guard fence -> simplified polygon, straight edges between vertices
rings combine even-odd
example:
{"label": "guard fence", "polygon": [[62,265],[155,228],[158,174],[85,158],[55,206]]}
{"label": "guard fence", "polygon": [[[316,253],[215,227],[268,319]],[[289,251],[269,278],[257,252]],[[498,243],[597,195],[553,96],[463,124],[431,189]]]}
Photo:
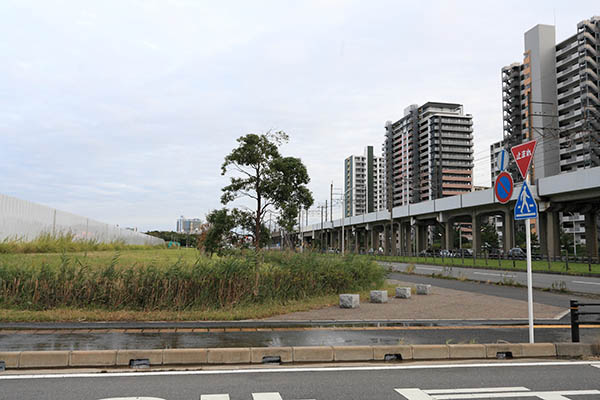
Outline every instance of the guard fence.
{"label": "guard fence", "polygon": [[572,342],[576,343],[580,341],[580,325],[592,324],[596,324],[600,323],[600,319],[595,321],[585,320],[580,320],[579,316],[583,316],[587,315],[592,316],[596,316],[600,317],[600,309],[596,308],[596,311],[581,311],[582,308],[589,307],[600,307],[600,303],[582,303],[577,300],[570,300],[571,333]]}

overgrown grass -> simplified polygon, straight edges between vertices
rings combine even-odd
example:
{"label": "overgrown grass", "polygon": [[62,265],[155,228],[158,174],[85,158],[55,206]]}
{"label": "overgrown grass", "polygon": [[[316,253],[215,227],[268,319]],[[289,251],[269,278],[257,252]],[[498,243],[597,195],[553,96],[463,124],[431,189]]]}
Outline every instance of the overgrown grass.
{"label": "overgrown grass", "polygon": [[140,250],[158,248],[164,248],[164,245],[153,246],[147,245],[129,245],[122,241],[117,240],[110,243],[101,243],[95,240],[85,240],[77,239],[73,234],[68,233],[59,235],[43,234],[31,241],[27,241],[20,239],[5,239],[0,242],[0,254],[17,254],[40,253],[82,252],[97,251]]}
{"label": "overgrown grass", "polygon": [[115,311],[199,311],[207,313],[226,310],[229,314],[239,307],[248,309],[255,305],[283,305],[314,298],[333,295],[350,290],[365,290],[382,286],[385,270],[371,260],[360,257],[330,258],[315,254],[265,253],[263,262],[256,268],[256,261],[253,256],[205,257],[195,250],[141,250],[133,252],[57,254],[0,254],[0,306],[14,310],[31,311],[55,309],[73,309]]}

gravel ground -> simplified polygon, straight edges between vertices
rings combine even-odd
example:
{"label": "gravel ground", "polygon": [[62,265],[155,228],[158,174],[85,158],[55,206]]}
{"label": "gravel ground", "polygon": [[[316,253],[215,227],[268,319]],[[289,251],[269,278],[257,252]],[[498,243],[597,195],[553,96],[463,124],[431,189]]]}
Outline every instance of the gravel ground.
{"label": "gravel ground", "polygon": [[[493,296],[436,287],[432,287],[431,295],[416,295],[414,290],[410,299],[397,299],[390,296],[387,304],[370,304],[368,299],[361,298],[361,303],[359,309],[342,309],[337,306],[333,306],[311,311],[291,313],[272,317],[266,320],[359,320],[382,319],[403,319],[420,320],[441,319],[464,320],[486,320],[528,319],[527,302]],[[541,319],[561,318],[568,309],[534,303],[534,318]],[[386,281],[396,286],[405,286],[415,288],[414,284],[393,280]]]}

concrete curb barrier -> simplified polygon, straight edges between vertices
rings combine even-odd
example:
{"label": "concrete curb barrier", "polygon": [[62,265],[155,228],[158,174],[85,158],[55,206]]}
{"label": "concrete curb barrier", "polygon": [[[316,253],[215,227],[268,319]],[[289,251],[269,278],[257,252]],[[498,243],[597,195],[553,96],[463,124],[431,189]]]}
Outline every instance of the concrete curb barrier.
{"label": "concrete curb barrier", "polygon": [[600,345],[585,343],[543,343],[529,344],[498,343],[494,344],[405,345],[369,346],[311,346],[289,347],[239,348],[204,348],[148,350],[38,351],[0,352],[0,361],[4,361],[7,369],[58,368],[79,367],[116,367],[129,366],[131,359],[148,359],[151,366],[186,365],[195,365],[258,364],[264,362],[263,357],[269,357],[271,362],[293,363],[360,361],[409,360],[476,359],[542,357],[576,358],[600,355]]}

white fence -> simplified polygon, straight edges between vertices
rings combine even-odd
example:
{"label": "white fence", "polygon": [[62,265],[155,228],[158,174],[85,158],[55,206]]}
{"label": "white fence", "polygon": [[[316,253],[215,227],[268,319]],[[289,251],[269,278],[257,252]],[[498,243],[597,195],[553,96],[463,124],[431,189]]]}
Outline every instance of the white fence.
{"label": "white fence", "polygon": [[157,245],[164,244],[163,240],[152,236],[103,223],[84,217],[72,214],[27,201],[0,194],[0,240],[20,239],[28,242],[43,234],[50,234],[57,235],[70,233],[74,235],[76,239],[94,240],[103,243],[108,243],[119,240],[127,244],[146,245]]}

